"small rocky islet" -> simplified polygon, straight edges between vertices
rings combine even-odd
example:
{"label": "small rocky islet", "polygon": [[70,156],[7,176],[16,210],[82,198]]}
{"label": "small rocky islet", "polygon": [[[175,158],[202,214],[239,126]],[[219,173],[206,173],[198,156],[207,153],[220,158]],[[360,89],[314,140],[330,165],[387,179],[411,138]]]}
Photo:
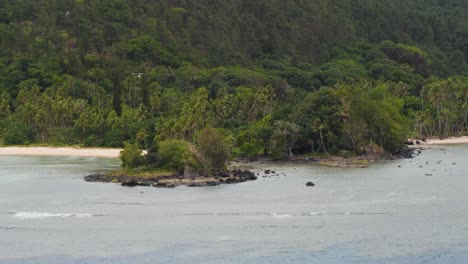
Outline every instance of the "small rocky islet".
{"label": "small rocky islet", "polygon": [[231,184],[257,180],[257,178],[254,173],[248,170],[235,169],[221,172],[217,172],[212,176],[207,175],[187,176],[189,177],[179,174],[162,175],[148,176],[131,176],[123,173],[119,174],[112,174],[98,173],[86,176],[84,181],[91,182],[119,183],[123,186],[130,187],[142,186],[162,188],[174,188],[179,186],[198,187],[216,186],[223,184]]}
{"label": "small rocky islet", "polygon": [[[196,187],[201,187],[216,186],[224,184],[232,184],[250,181],[254,181],[258,178],[253,171],[239,169],[231,169],[231,170],[215,172],[212,176],[203,174],[197,174],[185,175],[176,173],[164,175],[154,174],[156,175],[147,175],[141,176],[129,175],[123,172],[119,173],[96,173],[84,177],[84,181],[91,182],[117,183],[127,187],[132,187],[141,186],[163,188],[174,188],[179,186]],[[322,158],[299,157],[292,160],[290,162],[301,163],[313,163],[325,166],[344,168],[366,168],[376,160],[383,157],[364,156],[348,158],[333,156],[332,157]],[[384,158],[389,159],[412,158],[415,152],[419,154],[425,148],[403,148]],[[274,176],[277,174],[274,170],[266,169],[264,173],[263,177]],[[306,187],[314,187],[315,183],[311,182],[307,182]]]}

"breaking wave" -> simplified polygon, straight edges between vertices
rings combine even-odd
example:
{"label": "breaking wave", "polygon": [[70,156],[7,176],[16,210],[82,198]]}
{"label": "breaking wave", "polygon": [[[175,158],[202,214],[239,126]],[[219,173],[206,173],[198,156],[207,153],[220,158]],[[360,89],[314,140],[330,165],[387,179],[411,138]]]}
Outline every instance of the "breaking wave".
{"label": "breaking wave", "polygon": [[85,214],[65,213],[57,213],[37,212],[9,212],[9,214],[16,218],[23,219],[36,219],[57,218],[65,218],[72,217],[81,218],[97,216],[98,215],[90,214]]}

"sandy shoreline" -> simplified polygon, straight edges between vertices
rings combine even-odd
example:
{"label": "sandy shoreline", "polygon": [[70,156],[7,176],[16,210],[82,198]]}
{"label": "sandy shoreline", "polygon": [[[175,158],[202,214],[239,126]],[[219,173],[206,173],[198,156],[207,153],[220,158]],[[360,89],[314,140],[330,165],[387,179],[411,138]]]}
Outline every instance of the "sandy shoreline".
{"label": "sandy shoreline", "polygon": [[119,157],[121,149],[115,149],[93,148],[85,148],[63,147],[0,147],[0,156],[16,156],[20,155],[29,156],[70,156],[93,157],[110,157],[115,158]]}
{"label": "sandy shoreline", "polygon": [[461,137],[452,137],[444,139],[435,138],[427,139],[427,142],[421,142],[422,144],[433,145],[455,144],[464,144],[468,143],[468,136],[463,136]]}
{"label": "sandy shoreline", "polygon": [[[121,149],[90,148],[67,147],[0,147],[0,156],[16,156],[20,155],[29,156],[70,156],[93,157],[103,157],[118,158],[121,150]],[[427,139],[427,142],[421,142],[421,145],[432,145],[455,144],[468,144],[468,136],[463,136],[461,137],[454,137],[443,139],[434,138],[430,139]]]}

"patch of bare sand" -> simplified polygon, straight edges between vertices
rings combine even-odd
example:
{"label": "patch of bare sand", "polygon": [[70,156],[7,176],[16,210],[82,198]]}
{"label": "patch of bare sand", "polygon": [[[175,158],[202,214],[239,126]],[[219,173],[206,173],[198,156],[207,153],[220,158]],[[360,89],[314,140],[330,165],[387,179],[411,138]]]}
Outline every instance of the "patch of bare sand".
{"label": "patch of bare sand", "polygon": [[464,144],[468,143],[468,136],[464,136],[460,137],[452,137],[443,139],[435,138],[427,139],[427,142],[421,142],[428,145],[434,145],[453,144]]}
{"label": "patch of bare sand", "polygon": [[0,150],[0,156],[22,156],[20,155],[29,156],[71,156],[94,157],[110,157],[115,158],[119,156],[121,149],[115,149],[93,148],[85,148],[63,147],[2,147]]}

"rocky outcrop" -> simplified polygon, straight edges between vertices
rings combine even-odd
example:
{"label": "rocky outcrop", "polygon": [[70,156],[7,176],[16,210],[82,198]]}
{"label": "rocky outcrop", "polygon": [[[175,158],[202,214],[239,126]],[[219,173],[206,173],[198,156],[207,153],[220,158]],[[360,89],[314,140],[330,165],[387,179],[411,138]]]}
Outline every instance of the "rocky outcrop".
{"label": "rocky outcrop", "polygon": [[414,148],[403,147],[403,148],[398,149],[393,152],[392,155],[391,159],[408,158],[413,158],[414,152],[417,150]]}
{"label": "rocky outcrop", "polygon": [[102,174],[91,174],[93,175],[89,175],[84,178],[86,182],[110,182],[112,180],[108,175]]}
{"label": "rocky outcrop", "polygon": [[134,187],[140,185],[138,184],[140,183],[135,180],[127,180],[129,181],[125,181],[121,183],[121,186],[130,187]]}
{"label": "rocky outcrop", "polygon": [[217,186],[223,184],[233,184],[256,180],[257,178],[253,172],[246,170],[235,169],[237,170],[223,171],[214,172],[214,176],[193,174],[187,175],[171,174],[173,175],[143,176],[130,176],[128,175],[115,173],[111,174],[104,174],[102,173],[89,175],[84,178],[86,182],[96,182],[119,183],[123,186],[127,187],[146,186],[150,186],[160,188],[174,188],[183,185],[190,187],[200,187]]}

